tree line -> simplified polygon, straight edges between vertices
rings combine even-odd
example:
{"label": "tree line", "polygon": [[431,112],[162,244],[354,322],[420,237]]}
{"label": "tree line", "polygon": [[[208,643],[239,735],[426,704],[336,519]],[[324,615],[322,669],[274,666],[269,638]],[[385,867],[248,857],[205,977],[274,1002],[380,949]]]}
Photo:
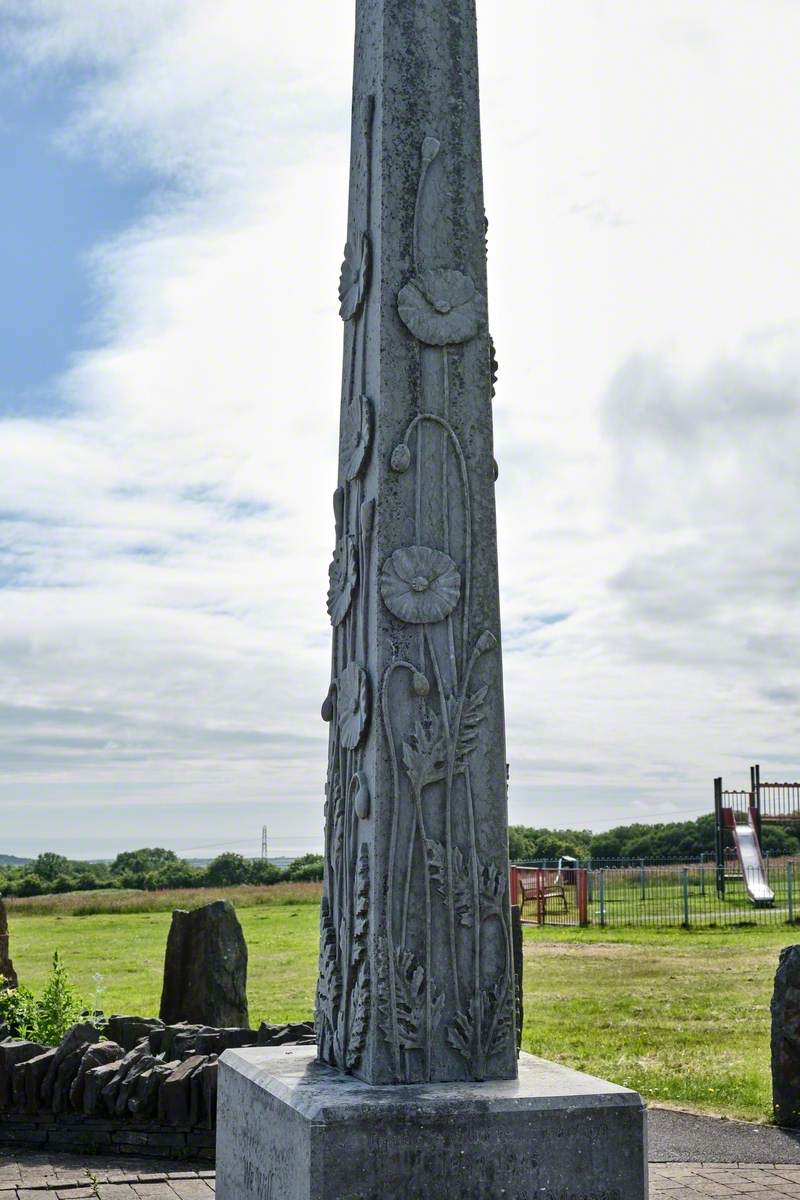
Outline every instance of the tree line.
{"label": "tree line", "polygon": [[[600,866],[604,863],[612,865],[619,860],[674,861],[693,861],[712,858],[715,851],[713,813],[694,820],[650,825],[636,824],[621,825],[606,832],[595,834],[588,830],[555,830],[512,825],[509,830],[509,849],[512,862],[548,860],[554,862],[566,854],[582,860],[590,860]],[[800,855],[800,824],[784,826],[770,825],[763,827],[762,846],[764,852],[773,855]]]}
{"label": "tree line", "polygon": [[174,851],[157,847],[123,852],[110,862],[75,861],[53,852],[45,852],[25,865],[0,867],[0,895],[21,897],[57,893],[106,889],[126,889],[151,890],[236,886],[241,884],[264,885],[288,881],[318,880],[322,878],[323,860],[321,855],[309,854],[295,860],[284,870],[262,859],[250,860],[236,853],[223,853],[202,867],[179,858]]}

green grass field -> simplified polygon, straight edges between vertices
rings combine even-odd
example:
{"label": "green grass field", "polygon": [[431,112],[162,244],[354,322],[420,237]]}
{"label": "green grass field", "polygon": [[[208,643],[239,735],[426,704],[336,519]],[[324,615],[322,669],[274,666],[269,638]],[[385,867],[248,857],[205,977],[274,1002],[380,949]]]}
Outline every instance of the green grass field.
{"label": "green grass field", "polygon": [[[769,1042],[769,1003],[778,950],[794,939],[791,928],[750,927],[742,929],[674,930],[526,929],[524,1047],[529,1051],[639,1089],[649,1099],[745,1118],[770,1119]],[[58,949],[77,984],[90,997],[100,974],[104,1011],[152,1014],[158,1011],[164,948],[172,906],[186,906],[185,892],[168,896],[114,895],[115,912],[81,914],[78,902],[67,896],[8,904],[12,954],[21,980],[36,989],[46,977],[54,949]],[[300,893],[284,889],[232,890],[250,951],[249,995],[252,1021],[300,1020],[311,1016],[316,972],[319,887],[306,884]],[[210,899],[203,892],[192,903]],[[94,909],[103,904],[95,895]]]}

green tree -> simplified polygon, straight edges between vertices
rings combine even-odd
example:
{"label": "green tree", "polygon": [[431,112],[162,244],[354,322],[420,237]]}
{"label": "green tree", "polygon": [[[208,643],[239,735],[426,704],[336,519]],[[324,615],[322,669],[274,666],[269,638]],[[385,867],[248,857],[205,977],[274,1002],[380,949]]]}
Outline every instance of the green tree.
{"label": "green tree", "polygon": [[212,886],[236,886],[249,881],[250,865],[244,857],[236,853],[226,852],[216,857],[206,868],[204,874],[204,884]]}
{"label": "green tree", "polygon": [[152,871],[157,871],[167,864],[178,861],[174,851],[158,847],[152,848],[148,847],[121,853],[116,857],[111,865],[111,873],[115,875],[144,875]]}
{"label": "green tree", "polygon": [[54,880],[59,876],[68,874],[70,870],[69,860],[64,856],[51,852],[46,852],[39,855],[30,868],[31,872],[37,874],[41,879],[49,881]]}

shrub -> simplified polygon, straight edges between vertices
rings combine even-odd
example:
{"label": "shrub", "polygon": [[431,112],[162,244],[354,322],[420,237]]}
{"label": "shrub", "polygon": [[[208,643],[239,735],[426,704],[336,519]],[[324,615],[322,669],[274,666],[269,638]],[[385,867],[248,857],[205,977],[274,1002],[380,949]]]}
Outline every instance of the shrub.
{"label": "shrub", "polygon": [[28,1030],[33,1026],[36,1003],[33,993],[27,988],[21,986],[16,988],[7,988],[0,990],[0,1024],[6,1024],[9,1030],[9,1034],[14,1037],[21,1037],[28,1036]]}
{"label": "shrub", "polygon": [[38,999],[34,1002],[30,1022],[25,1031],[25,1036],[46,1045],[57,1045],[69,1029],[80,1020],[85,1019],[87,1005],[77,992],[69,977],[57,950],[53,959],[53,969]]}
{"label": "shrub", "polygon": [[323,879],[324,869],[324,859],[322,855],[316,854],[307,854],[291,863],[286,872],[286,879],[293,881],[315,881]]}

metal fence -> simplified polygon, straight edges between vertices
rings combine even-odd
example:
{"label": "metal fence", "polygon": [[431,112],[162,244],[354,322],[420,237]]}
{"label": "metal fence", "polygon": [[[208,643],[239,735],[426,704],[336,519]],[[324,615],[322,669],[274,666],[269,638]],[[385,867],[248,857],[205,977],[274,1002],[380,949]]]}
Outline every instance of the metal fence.
{"label": "metal fence", "polygon": [[686,927],[788,924],[800,916],[800,861],[792,859],[766,861],[766,883],[772,895],[764,897],[765,876],[759,872],[743,874],[734,861],[726,863],[723,880],[713,863],[694,864],[640,865],[635,867],[567,870],[562,872],[519,866],[512,868],[512,900],[521,903],[523,923],[543,925],[593,925],[603,927]]}

